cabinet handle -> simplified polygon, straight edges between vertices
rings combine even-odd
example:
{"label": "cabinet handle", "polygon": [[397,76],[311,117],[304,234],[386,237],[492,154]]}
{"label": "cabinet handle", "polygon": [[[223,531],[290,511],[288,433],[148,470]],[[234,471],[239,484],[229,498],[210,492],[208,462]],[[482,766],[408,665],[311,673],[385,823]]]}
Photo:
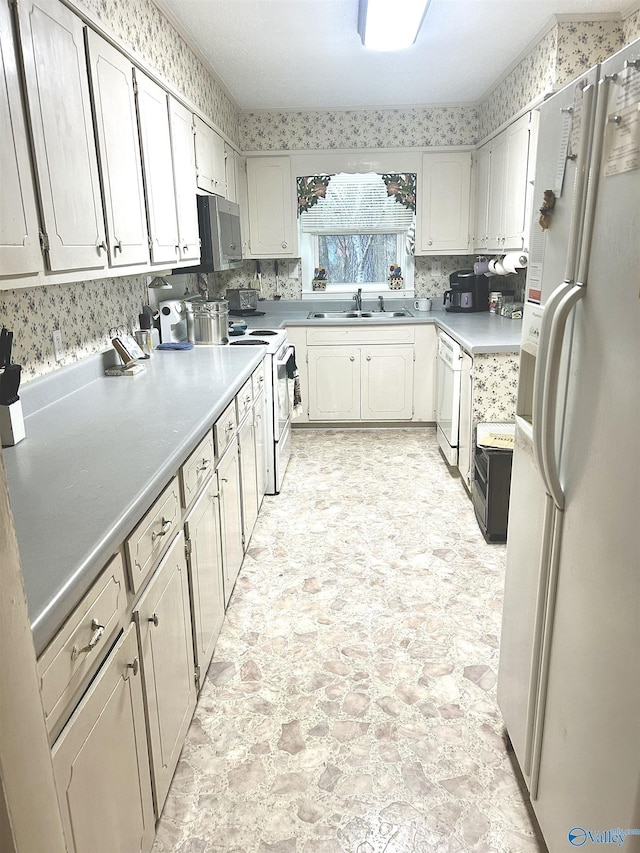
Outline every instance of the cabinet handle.
{"label": "cabinet handle", "polygon": [[429,240],[428,243],[429,247],[430,246],[433,244],[433,240]]}
{"label": "cabinet handle", "polygon": [[168,532],[172,524],[172,520],[166,520],[163,516],[161,530],[157,532],[158,531],[153,531],[151,537],[153,542],[158,538],[165,536]]}
{"label": "cabinet handle", "polygon": [[245,403],[250,403],[252,400],[251,395],[247,395],[245,398]]}
{"label": "cabinet handle", "polygon": [[234,425],[233,422],[228,422],[230,423],[226,426],[225,431],[226,432],[232,431],[234,429]]}
{"label": "cabinet handle", "polygon": [[122,241],[118,241],[118,242],[114,244],[113,248],[114,254],[115,256],[116,251],[118,251],[122,252]]}
{"label": "cabinet handle", "polygon": [[236,244],[230,244],[230,249],[233,251],[235,251],[237,247],[236,248]]}
{"label": "cabinet handle", "polygon": [[139,664],[137,656],[132,663],[128,663],[127,662],[126,667],[132,670],[134,677],[138,675],[139,668]]}
{"label": "cabinet handle", "polygon": [[229,482],[228,478],[220,477],[221,482],[225,483]]}
{"label": "cabinet handle", "polygon": [[153,623],[155,627],[158,627],[159,621],[158,615],[155,613],[153,613],[152,617],[148,618],[148,622]]}
{"label": "cabinet handle", "polygon": [[188,252],[188,245],[185,245],[181,248],[183,248],[183,252],[186,253]]}
{"label": "cabinet handle", "polygon": [[174,248],[175,248],[175,253],[178,254],[179,254],[180,248],[180,246],[176,244]]}
{"label": "cabinet handle", "polygon": [[102,241],[102,242],[98,244],[96,248],[97,248],[99,254],[102,250],[106,251],[107,247],[105,241]]}
{"label": "cabinet handle", "polygon": [[197,467],[196,471],[199,472],[204,471],[208,469],[211,463],[211,461],[207,459],[203,458],[201,466]]}
{"label": "cabinet handle", "polygon": [[284,249],[286,249],[288,245],[286,241],[284,241],[281,243],[281,247]]}
{"label": "cabinet handle", "polygon": [[350,359],[351,362],[354,362],[355,360],[355,356],[351,356]]}
{"label": "cabinet handle", "polygon": [[97,619],[93,619],[91,623],[91,628],[94,632],[89,642],[85,647],[79,648],[74,645],[71,652],[71,658],[74,662],[80,654],[91,652],[99,643],[103,635],[105,629],[104,625],[100,624]]}
{"label": "cabinet handle", "polygon": [[371,356],[369,355],[367,355],[366,358],[367,361],[371,361]]}

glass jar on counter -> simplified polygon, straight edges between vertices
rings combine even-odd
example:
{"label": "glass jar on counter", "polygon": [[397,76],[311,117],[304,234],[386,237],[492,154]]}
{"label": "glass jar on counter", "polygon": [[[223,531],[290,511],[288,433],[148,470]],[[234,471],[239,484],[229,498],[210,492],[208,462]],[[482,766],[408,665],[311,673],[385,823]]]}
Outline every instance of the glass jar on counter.
{"label": "glass jar on counter", "polygon": [[499,314],[501,309],[503,300],[503,296],[502,292],[494,292],[489,292],[489,312],[495,314]]}

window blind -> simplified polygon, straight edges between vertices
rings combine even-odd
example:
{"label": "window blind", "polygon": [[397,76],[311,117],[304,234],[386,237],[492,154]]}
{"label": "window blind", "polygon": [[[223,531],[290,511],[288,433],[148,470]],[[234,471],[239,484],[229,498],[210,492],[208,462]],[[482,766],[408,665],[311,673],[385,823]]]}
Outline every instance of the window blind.
{"label": "window blind", "polygon": [[320,198],[314,206],[300,214],[301,229],[307,233],[322,234],[381,232],[387,233],[408,231],[414,220],[413,212],[397,202],[393,196],[388,194],[386,186],[381,175],[372,173],[366,174],[336,174],[331,177],[324,198]]}

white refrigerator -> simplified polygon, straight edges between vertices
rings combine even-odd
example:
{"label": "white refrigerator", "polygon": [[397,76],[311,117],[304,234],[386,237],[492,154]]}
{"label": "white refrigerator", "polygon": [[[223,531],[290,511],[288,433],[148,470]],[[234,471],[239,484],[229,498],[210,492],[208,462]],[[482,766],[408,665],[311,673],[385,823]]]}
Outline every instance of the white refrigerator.
{"label": "white refrigerator", "polygon": [[[550,98],[541,107],[534,196],[536,211],[532,225],[518,395],[497,700],[541,830],[551,853],[604,843],[640,852],[640,62],[640,40],[627,47]],[[554,192],[555,203],[542,228],[538,221],[547,190]]]}

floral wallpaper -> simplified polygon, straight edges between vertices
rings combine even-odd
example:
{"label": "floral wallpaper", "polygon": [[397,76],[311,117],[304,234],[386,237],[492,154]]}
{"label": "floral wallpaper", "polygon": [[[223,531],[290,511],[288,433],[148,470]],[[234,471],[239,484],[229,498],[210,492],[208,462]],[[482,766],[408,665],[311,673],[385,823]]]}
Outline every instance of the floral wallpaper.
{"label": "floral wallpaper", "polygon": [[375,110],[313,111],[278,112],[274,111],[240,113],[239,120],[240,147],[245,151],[411,147],[475,144],[478,130],[478,111],[475,107],[461,106],[457,107],[445,107]]}
{"label": "floral wallpaper", "polygon": [[151,0],[82,0],[82,4],[110,28],[112,32],[204,113],[237,145],[238,141],[238,118],[237,109],[222,87]]}
{"label": "floral wallpaper", "polygon": [[560,21],[557,28],[557,51],[555,73],[555,88],[559,89],[592,66],[609,57],[624,45],[622,21],[587,21],[578,23]]}
{"label": "floral wallpaper", "polygon": [[515,418],[519,363],[518,353],[501,353],[499,354],[476,354],[473,358],[473,423],[494,422],[512,422]]}
{"label": "floral wallpaper", "polygon": [[640,37],[640,6],[634,10],[623,20],[623,36],[625,45]]}

